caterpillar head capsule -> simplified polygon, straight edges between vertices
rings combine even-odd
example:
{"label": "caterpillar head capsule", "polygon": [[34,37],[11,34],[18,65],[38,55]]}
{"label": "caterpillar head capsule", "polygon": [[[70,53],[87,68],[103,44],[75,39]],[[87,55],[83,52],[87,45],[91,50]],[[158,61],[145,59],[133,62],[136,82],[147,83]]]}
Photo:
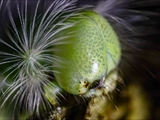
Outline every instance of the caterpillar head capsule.
{"label": "caterpillar head capsule", "polygon": [[53,68],[58,70],[56,71],[58,72],[54,73],[54,74],[58,83],[63,89],[72,94],[85,94],[96,80],[103,79],[101,78],[106,77],[109,72],[116,67],[119,62],[121,53],[119,41],[117,36],[107,20],[97,13],[93,11],[87,10],[82,10],[78,15],[74,17],[70,17],[67,21],[71,21],[75,24],[71,27],[66,29],[60,33],[60,36],[67,35],[69,35],[69,37],[62,40],[67,44],[63,44],[55,46],[54,45],[55,52],[54,50],[54,55],[58,56],[61,60],[62,61],[59,68]]}

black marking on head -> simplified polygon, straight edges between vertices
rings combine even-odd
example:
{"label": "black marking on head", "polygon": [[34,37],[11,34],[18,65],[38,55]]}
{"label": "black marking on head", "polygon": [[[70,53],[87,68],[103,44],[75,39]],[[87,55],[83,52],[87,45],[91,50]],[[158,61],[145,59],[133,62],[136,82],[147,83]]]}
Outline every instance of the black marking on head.
{"label": "black marking on head", "polygon": [[101,80],[99,79],[100,80],[95,80],[91,85],[89,88],[90,89],[98,88],[102,86],[100,86],[101,84]]}

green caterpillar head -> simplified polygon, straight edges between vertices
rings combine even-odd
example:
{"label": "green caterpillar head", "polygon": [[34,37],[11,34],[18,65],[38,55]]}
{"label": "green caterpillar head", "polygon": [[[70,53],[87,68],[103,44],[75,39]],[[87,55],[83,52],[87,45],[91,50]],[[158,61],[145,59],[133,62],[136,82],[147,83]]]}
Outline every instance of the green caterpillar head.
{"label": "green caterpillar head", "polygon": [[58,71],[54,73],[56,79],[58,83],[63,89],[72,94],[83,94],[87,92],[94,82],[98,80],[102,80],[105,76],[106,77],[109,72],[116,67],[120,59],[120,55],[121,53],[120,49],[120,45],[116,34],[110,25],[106,20],[105,18],[95,12],[87,10],[85,10],[80,12],[80,14],[74,17],[71,17],[67,20],[75,23],[75,25],[71,27],[66,29],[60,33],[60,36],[64,36],[70,34],[70,37],[63,39],[64,44],[54,46],[55,52],[54,50],[54,55],[59,57],[61,60],[60,67],[54,68]]}

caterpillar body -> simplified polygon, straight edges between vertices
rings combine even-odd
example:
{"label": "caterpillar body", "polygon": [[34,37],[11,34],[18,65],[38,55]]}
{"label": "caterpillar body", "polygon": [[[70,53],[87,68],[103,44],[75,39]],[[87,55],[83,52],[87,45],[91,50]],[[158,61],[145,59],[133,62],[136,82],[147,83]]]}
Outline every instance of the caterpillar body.
{"label": "caterpillar body", "polygon": [[[146,32],[147,28],[151,27],[153,23],[150,20],[150,16],[156,16],[155,13],[145,12],[144,13],[130,9],[127,5],[135,1],[135,0],[128,1],[124,0],[120,1],[116,0],[94,1],[97,5],[80,7],[76,5],[82,1],[78,0],[38,0],[34,1],[24,0],[17,0],[16,2],[11,0],[0,0],[0,72],[0,112],[0,118],[11,119],[26,119],[33,115],[41,116],[43,113],[54,110],[53,119],[62,119],[61,112],[67,108],[61,108],[61,98],[66,99],[67,103],[71,102],[64,96],[71,95],[74,99],[80,98],[93,101],[96,100],[97,105],[105,107],[98,99],[104,98],[108,100],[106,97],[109,93],[116,89],[117,81],[119,78],[119,69],[123,73],[126,65],[134,69],[138,60],[144,60],[142,49],[138,46],[147,45],[151,42],[139,42],[139,38],[145,34],[152,35],[152,32]],[[140,25],[143,22],[147,24],[146,26]],[[140,66],[147,66],[144,64],[137,64]],[[135,52],[141,55],[132,55]],[[106,106],[107,101],[102,101]],[[92,110],[93,104],[89,105]]]}

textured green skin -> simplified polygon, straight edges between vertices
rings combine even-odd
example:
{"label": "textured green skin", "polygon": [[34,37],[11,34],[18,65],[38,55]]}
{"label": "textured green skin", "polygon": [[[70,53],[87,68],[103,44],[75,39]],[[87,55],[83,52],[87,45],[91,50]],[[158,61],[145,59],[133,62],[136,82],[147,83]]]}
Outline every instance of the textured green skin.
{"label": "textured green skin", "polygon": [[68,42],[67,44],[59,45],[58,44],[55,48],[54,55],[55,55],[61,58],[62,62],[60,65],[62,67],[56,68],[59,71],[55,73],[54,74],[59,85],[66,91],[72,94],[83,94],[87,92],[89,88],[90,85],[96,80],[103,79],[101,78],[106,77],[109,72],[116,67],[119,62],[121,54],[120,44],[119,43],[118,38],[114,31],[108,22],[100,15],[92,11],[87,10],[85,11],[81,11],[81,15],[74,18],[69,18],[69,20],[71,20],[75,22],[78,22],[74,26],[66,30],[61,33],[61,36],[64,36],[70,32],[73,32],[71,37],[63,40]]}

